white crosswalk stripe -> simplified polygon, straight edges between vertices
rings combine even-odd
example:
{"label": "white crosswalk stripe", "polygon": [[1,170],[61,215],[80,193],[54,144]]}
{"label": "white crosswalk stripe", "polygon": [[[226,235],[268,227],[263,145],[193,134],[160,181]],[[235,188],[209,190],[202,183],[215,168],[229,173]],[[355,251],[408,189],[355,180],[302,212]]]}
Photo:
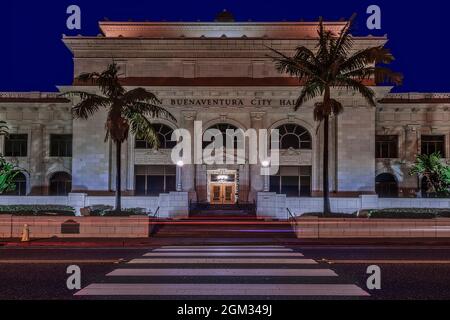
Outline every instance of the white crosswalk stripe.
{"label": "white crosswalk stripe", "polygon": [[197,276],[201,277],[210,276],[260,276],[283,277],[337,277],[338,275],[333,271],[329,269],[183,269],[136,269],[117,269],[106,275],[109,276]]}
{"label": "white crosswalk stripe", "polygon": [[[77,292],[75,296],[114,296],[129,297],[138,296],[150,298],[160,296],[171,297],[175,299],[187,297],[258,297],[367,297],[368,293],[356,285],[340,283],[338,275],[332,270],[320,268],[319,263],[312,259],[304,258],[303,254],[282,246],[163,246],[145,254],[140,258],[133,259],[120,267],[107,274],[104,283],[94,283]],[[175,283],[170,277],[175,278],[180,277],[179,281]]]}
{"label": "white crosswalk stripe", "polygon": [[288,248],[255,248],[251,249],[241,248],[200,248],[194,249],[179,248],[175,249],[156,249],[152,251],[155,252],[190,252],[194,250],[197,252],[246,252],[250,251],[255,252],[293,252],[293,250]]}
{"label": "white crosswalk stripe", "polygon": [[261,252],[180,252],[173,253],[173,252],[168,253],[160,252],[152,252],[150,253],[144,254],[144,257],[204,257],[303,257],[303,254],[299,253],[283,253]]}

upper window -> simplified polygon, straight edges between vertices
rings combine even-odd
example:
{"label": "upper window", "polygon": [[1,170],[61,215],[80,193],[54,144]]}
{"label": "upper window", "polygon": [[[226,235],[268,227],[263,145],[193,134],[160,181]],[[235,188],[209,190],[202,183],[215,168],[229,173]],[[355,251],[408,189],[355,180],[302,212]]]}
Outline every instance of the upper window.
{"label": "upper window", "polygon": [[[173,132],[173,129],[163,124],[154,124],[153,127],[159,140],[160,146],[158,146],[162,149],[171,149],[175,147],[176,143],[176,141],[171,141],[171,137]],[[145,140],[141,139],[137,135],[135,143],[135,148],[138,149],[149,149],[154,147]]]}
{"label": "upper window", "polygon": [[281,126],[277,128],[279,130],[280,140],[280,150],[296,149],[295,150],[303,149],[312,150],[312,138],[309,132],[304,128],[298,125],[292,124],[287,124]]}
{"label": "upper window", "polygon": [[398,158],[398,136],[394,135],[377,135],[376,138],[376,158],[381,159]]}
{"label": "upper window", "polygon": [[213,126],[209,127],[207,131],[213,129],[220,131],[218,134],[213,136],[211,140],[212,141],[203,141],[203,149],[204,149],[211,144],[216,141],[216,139],[220,136],[221,136],[223,145],[218,145],[216,146],[217,148],[228,145],[227,144],[227,136],[229,140],[230,139],[233,139],[234,143],[234,148],[237,149],[238,145],[238,140],[242,135],[238,134],[236,135],[228,134],[227,130],[233,130],[233,134],[238,129],[236,126],[229,124],[223,123],[221,124],[217,124]]}
{"label": "upper window", "polygon": [[430,155],[437,152],[444,158],[446,157],[445,152],[445,136],[443,135],[422,135],[421,138],[421,153],[423,154]]}
{"label": "upper window", "polygon": [[26,134],[10,134],[5,140],[5,153],[4,151],[5,156],[10,157],[27,157],[27,153],[28,147],[27,149],[28,141],[28,135]]}
{"label": "upper window", "polygon": [[50,135],[50,156],[53,157],[72,157],[72,135],[55,134],[51,134],[53,135]]}

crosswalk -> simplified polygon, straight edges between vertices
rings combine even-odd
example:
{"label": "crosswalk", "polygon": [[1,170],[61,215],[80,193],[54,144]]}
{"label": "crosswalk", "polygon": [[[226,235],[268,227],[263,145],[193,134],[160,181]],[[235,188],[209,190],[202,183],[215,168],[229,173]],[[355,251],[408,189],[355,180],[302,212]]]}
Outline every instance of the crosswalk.
{"label": "crosswalk", "polygon": [[182,299],[191,297],[208,299],[233,298],[237,299],[284,298],[358,298],[369,297],[368,293],[356,285],[344,283],[333,270],[322,267],[317,261],[307,258],[302,254],[284,246],[164,246],[146,253],[141,257],[131,260],[106,275],[102,282],[91,284],[74,294],[80,297],[100,297]]}

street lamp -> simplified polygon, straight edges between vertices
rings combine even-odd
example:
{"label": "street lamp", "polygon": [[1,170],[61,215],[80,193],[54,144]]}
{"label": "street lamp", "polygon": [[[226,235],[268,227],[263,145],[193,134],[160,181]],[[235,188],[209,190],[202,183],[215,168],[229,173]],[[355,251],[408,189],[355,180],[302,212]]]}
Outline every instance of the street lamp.
{"label": "street lamp", "polygon": [[269,171],[270,161],[266,160],[265,160],[261,162],[261,164],[263,168],[264,183],[263,190],[264,192],[268,192],[270,191],[269,182]]}
{"label": "street lamp", "polygon": [[184,162],[181,160],[177,162],[177,166],[176,179],[177,179],[176,190],[177,192],[181,192],[182,190],[182,167],[184,166]]}

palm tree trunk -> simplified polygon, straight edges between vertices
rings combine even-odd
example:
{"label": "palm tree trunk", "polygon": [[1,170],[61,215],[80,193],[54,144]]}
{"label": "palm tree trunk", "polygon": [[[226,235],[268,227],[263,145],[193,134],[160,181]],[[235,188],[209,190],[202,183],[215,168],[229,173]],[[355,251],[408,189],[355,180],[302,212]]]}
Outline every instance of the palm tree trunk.
{"label": "palm tree trunk", "polygon": [[329,116],[325,116],[323,124],[324,126],[324,134],[323,157],[323,200],[324,204],[323,211],[323,215],[327,215],[331,214],[330,200],[329,195]]}
{"label": "palm tree trunk", "polygon": [[331,214],[330,202],[329,195],[329,118],[331,110],[329,106],[331,97],[330,87],[326,86],[324,94],[324,98],[323,103],[325,109],[324,120],[323,118],[324,132],[323,159],[323,215],[327,215]]}
{"label": "palm tree trunk", "polygon": [[121,203],[121,146],[122,142],[118,141],[116,143],[116,183],[115,204],[115,209],[118,213],[122,210]]}

